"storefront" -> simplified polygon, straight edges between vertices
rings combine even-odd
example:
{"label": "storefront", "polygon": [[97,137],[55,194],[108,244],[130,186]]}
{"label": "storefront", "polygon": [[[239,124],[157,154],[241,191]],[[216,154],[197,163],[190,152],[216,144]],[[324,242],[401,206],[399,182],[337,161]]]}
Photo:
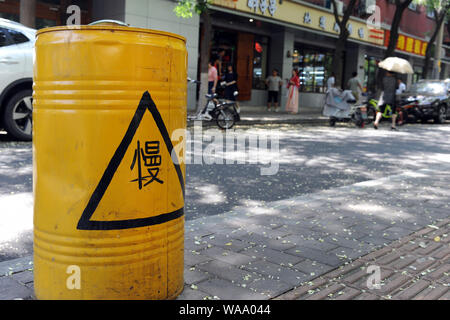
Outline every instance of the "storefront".
{"label": "storefront", "polygon": [[265,80],[267,76],[269,44],[270,40],[268,36],[247,32],[238,31],[232,28],[225,28],[218,26],[214,26],[213,31],[213,40],[211,50],[211,57],[216,58],[219,76],[223,79],[229,65],[232,66],[234,71],[238,76],[239,100],[244,101],[251,100],[252,90],[265,90]]}
{"label": "storefront", "polygon": [[[264,80],[270,73],[272,69],[277,69],[285,82],[289,79],[294,68],[300,71],[301,88],[299,97],[300,101],[300,107],[321,107],[326,89],[326,82],[331,73],[334,49],[339,30],[335,23],[333,14],[330,9],[293,1],[269,2],[272,7],[255,6],[255,1],[239,0],[212,0],[215,29],[214,38],[214,54],[221,50],[220,46],[229,47],[229,39],[233,38],[233,57],[229,59],[235,66],[238,73],[238,84],[240,92],[240,99],[244,105],[265,106],[267,99],[266,86]],[[384,35],[373,37],[365,22],[359,19],[351,19],[348,25],[350,33],[350,40],[362,43],[383,45]],[[342,65],[350,70],[358,70],[360,62],[356,43],[352,52],[343,58]],[[283,106],[286,89],[284,84],[281,96]],[[348,80],[349,74],[345,72],[342,80],[343,84]],[[226,30],[234,29],[234,36],[230,37]],[[231,21],[238,21],[232,25]]]}
{"label": "storefront", "polygon": [[293,55],[293,68],[299,70],[300,84],[300,92],[317,93],[326,93],[326,81],[331,74],[333,54],[333,50],[329,49],[305,45],[296,43]]}
{"label": "storefront", "polygon": [[[214,33],[211,53],[220,57],[223,73],[227,65],[232,65],[238,76],[238,85],[242,104],[254,106],[265,106],[267,98],[265,78],[276,68],[285,82],[290,76],[293,68],[299,68],[301,77],[300,107],[321,107],[326,83],[332,68],[331,62],[339,30],[330,6],[317,5],[295,0],[274,1],[252,0],[211,0],[211,11]],[[188,59],[188,75],[192,78],[198,78],[200,62],[201,26],[202,22],[198,14],[189,19],[177,18],[173,11],[176,2],[171,0],[70,0],[82,8],[82,23],[88,23],[94,20],[111,19],[121,20],[133,26],[167,31],[182,35],[187,39]],[[388,30],[372,28],[365,20],[351,16],[347,26],[350,35],[346,45],[345,56],[343,60],[344,72],[341,82],[345,84],[353,72],[357,72],[361,83],[370,91],[375,87],[377,64],[383,57],[389,36]],[[426,48],[426,39],[401,33],[398,41],[396,55],[407,58],[413,66],[415,73],[407,79],[409,83],[417,81],[421,76],[423,68],[423,58]],[[61,24],[60,8],[62,0],[37,0],[36,24],[40,27]],[[19,17],[19,0],[0,0],[0,16],[17,21]],[[188,88],[188,108],[192,110],[196,107],[197,87],[191,84]],[[441,74],[445,78],[449,71],[450,57],[442,59]],[[286,89],[284,84],[281,95],[281,105],[283,105]]]}
{"label": "storefront", "polygon": [[[246,17],[238,16],[218,10],[211,12],[213,32],[210,55],[210,59],[215,60],[219,75],[223,77],[229,65],[233,67],[233,71],[237,74],[237,83],[239,91],[238,100],[244,102],[248,105],[266,105],[266,86],[265,81],[267,77],[271,72],[273,57],[272,51],[273,49],[272,40],[275,33],[283,31],[280,27],[267,22],[253,20]],[[198,77],[200,70],[201,60],[199,60],[198,67]]]}

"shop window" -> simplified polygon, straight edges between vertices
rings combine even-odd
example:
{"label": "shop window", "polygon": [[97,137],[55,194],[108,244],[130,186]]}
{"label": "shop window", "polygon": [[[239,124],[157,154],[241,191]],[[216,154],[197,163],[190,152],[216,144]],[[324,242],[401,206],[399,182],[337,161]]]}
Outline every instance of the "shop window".
{"label": "shop window", "polygon": [[257,89],[264,90],[266,89],[265,80],[267,77],[267,72],[268,50],[268,45],[269,41],[268,37],[260,36],[255,36],[254,47],[253,72],[253,86],[252,84],[253,89]]}
{"label": "shop window", "polygon": [[419,66],[415,66],[413,67],[414,71],[414,74],[412,76],[412,83],[416,83],[417,82],[422,78],[423,69],[424,68]]}
{"label": "shop window", "polygon": [[293,68],[295,68],[299,71],[300,83],[301,85],[300,90],[303,92],[311,92],[322,93],[326,92],[326,81],[331,73],[332,65],[333,53],[325,49],[300,48],[296,48],[293,53]]}

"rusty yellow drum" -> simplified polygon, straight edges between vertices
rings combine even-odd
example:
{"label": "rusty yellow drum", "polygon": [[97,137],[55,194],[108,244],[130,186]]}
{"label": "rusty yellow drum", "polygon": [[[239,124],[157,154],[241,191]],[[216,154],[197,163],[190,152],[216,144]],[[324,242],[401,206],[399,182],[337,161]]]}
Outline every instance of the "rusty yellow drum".
{"label": "rusty yellow drum", "polygon": [[110,24],[89,26],[58,27],[43,29],[37,33],[33,102],[34,223],[34,286],[37,299],[173,299],[183,290],[184,230],[184,201],[185,173],[183,133],[186,127],[187,50],[184,38],[170,33]]}

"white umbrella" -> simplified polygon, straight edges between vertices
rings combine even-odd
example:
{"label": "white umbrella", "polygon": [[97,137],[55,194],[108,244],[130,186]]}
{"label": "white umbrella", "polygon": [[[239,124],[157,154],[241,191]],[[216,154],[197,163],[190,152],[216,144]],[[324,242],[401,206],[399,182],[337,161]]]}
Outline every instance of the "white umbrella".
{"label": "white umbrella", "polygon": [[378,66],[383,69],[393,72],[404,74],[413,74],[414,72],[412,67],[408,61],[404,59],[396,57],[388,57],[379,63]]}

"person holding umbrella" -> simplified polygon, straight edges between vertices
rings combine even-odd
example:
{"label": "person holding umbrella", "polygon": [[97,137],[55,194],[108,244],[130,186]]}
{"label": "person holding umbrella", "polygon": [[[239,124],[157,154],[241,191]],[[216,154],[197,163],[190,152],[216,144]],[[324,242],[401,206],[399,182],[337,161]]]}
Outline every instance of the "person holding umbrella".
{"label": "person holding umbrella", "polygon": [[397,130],[396,125],[397,114],[396,111],[396,100],[397,80],[394,73],[411,74],[414,72],[410,64],[407,60],[395,57],[389,57],[379,63],[378,66],[383,69],[387,70],[387,74],[382,81],[382,88],[383,92],[382,97],[382,103],[379,111],[377,111],[375,122],[373,123],[374,129],[378,129],[378,126],[383,114],[387,113],[386,109],[389,105],[391,109],[392,122],[391,129],[393,130]]}
{"label": "person holding umbrella", "polygon": [[383,114],[387,114],[386,108],[389,106],[391,108],[389,116],[392,116],[392,121],[391,130],[397,130],[396,126],[396,122],[397,114],[395,111],[397,80],[393,72],[387,71],[386,75],[383,79],[382,82],[383,98],[382,96],[383,103],[380,107],[380,109],[376,114],[376,119],[373,125],[375,129],[378,129],[378,126]]}

